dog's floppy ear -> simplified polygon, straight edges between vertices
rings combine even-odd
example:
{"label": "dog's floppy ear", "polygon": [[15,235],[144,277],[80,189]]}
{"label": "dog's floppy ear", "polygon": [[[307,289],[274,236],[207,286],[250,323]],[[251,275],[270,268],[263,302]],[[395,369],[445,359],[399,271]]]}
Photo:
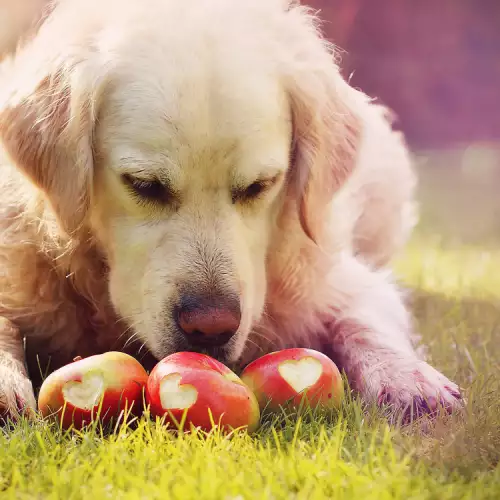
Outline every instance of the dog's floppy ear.
{"label": "dog's floppy ear", "polygon": [[310,15],[300,6],[291,9],[290,15],[295,15],[300,24],[295,33],[296,48],[292,53],[291,71],[287,78],[292,118],[293,135],[290,177],[290,189],[297,202],[302,228],[309,237],[316,241],[321,232],[321,227],[326,218],[325,210],[334,195],[343,185],[355,168],[361,137],[362,124],[356,110],[362,95],[349,86],[342,77],[334,60],[333,47],[323,40],[315,25],[315,18]]}
{"label": "dog's floppy ear", "polygon": [[[291,96],[293,131],[291,177],[291,187],[297,202],[301,226],[310,239],[316,240],[321,229],[321,225],[325,220],[325,210],[334,195],[343,185],[355,167],[361,132],[361,124],[355,113],[341,97],[335,93],[335,87],[325,88],[326,94],[323,101],[318,102],[317,96],[309,95],[302,89],[298,89]],[[330,84],[324,82],[325,86]]]}
{"label": "dog's floppy ear", "polygon": [[91,194],[93,163],[92,152],[92,133],[95,116],[96,101],[91,89],[90,78],[83,61],[68,61],[67,57],[43,57],[43,47],[38,50],[34,49],[20,56],[11,69],[9,88],[2,91],[0,106],[0,141],[13,162],[34,184],[44,192],[63,228],[69,234],[75,233],[84,223]]}

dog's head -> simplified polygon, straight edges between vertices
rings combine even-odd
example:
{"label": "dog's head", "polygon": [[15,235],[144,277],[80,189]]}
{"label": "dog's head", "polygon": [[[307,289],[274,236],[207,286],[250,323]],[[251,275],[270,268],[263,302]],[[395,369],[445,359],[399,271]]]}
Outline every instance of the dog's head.
{"label": "dog's head", "polygon": [[302,7],[284,7],[265,0],[241,5],[228,1],[214,2],[214,11],[185,10],[179,2],[150,2],[147,12],[141,2],[131,1],[114,10],[112,0],[101,2],[94,13],[92,3],[67,0],[50,15],[33,44],[19,56],[11,80],[14,90],[3,101],[0,117],[0,138],[15,163],[45,194],[64,231],[77,239],[82,228],[90,229],[109,264],[109,291],[115,309],[158,358],[177,350],[202,350],[229,362],[239,357],[251,328],[263,313],[266,294],[266,258],[275,227],[292,197],[297,219],[309,238],[320,239],[327,204],[354,168],[358,123],[349,102],[351,89],[342,81],[328,45],[319,37],[312,18]]}

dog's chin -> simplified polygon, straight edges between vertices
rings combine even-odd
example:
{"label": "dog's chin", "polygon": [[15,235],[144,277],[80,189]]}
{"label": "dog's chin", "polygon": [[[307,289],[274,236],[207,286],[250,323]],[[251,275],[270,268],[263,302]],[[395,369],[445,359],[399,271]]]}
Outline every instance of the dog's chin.
{"label": "dog's chin", "polygon": [[207,355],[219,361],[229,367],[236,368],[239,359],[241,355],[240,350],[230,341],[226,345],[214,347],[193,347],[188,342],[182,341],[178,341],[167,345],[157,345],[150,349],[153,355],[159,360],[177,352],[194,352]]}
{"label": "dog's chin", "polygon": [[226,365],[230,364],[232,359],[233,359],[227,347],[223,346],[223,347],[198,348],[193,348],[188,346],[187,348],[183,349],[184,351],[202,353],[200,354],[205,354],[217,360]]}

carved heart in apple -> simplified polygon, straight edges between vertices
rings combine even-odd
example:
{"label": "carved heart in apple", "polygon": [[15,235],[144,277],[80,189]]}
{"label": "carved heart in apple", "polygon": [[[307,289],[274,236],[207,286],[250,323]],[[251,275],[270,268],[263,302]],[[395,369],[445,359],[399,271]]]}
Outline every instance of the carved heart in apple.
{"label": "carved heart in apple", "polygon": [[55,371],[48,376],[43,383],[39,393],[38,402],[39,409],[43,416],[56,415],[64,429],[73,426],[79,429],[98,418],[101,422],[106,423],[119,416],[121,411],[127,409],[137,416],[142,412],[143,404],[143,393],[148,377],[147,373],[139,362],[129,355],[119,352],[110,352],[78,360]]}
{"label": "carved heart in apple", "polygon": [[232,429],[245,427],[252,432],[258,425],[260,417],[259,407],[254,395],[235,373],[218,361],[206,355],[190,352],[180,352],[168,356],[158,363],[152,371],[148,380],[146,393],[152,416],[165,417],[165,421],[175,426],[182,422],[185,412],[185,428],[188,429],[191,424],[208,431],[213,427],[211,418],[224,429]]}
{"label": "carved heart in apple", "polygon": [[278,365],[278,371],[285,381],[298,393],[299,393],[310,387],[314,386],[321,376],[323,372],[322,364],[317,359],[310,357],[306,357],[296,361],[293,360],[285,361]]}
{"label": "carved heart in apple", "polygon": [[86,410],[90,410],[99,404],[105,388],[104,376],[100,370],[92,373],[83,374],[80,381],[69,381],[64,384],[62,388],[63,397],[66,402],[72,405]]}
{"label": "carved heart in apple", "polygon": [[302,348],[292,348],[268,354],[256,360],[248,365],[243,372],[241,378],[252,390],[256,396],[261,409],[268,408],[275,411],[282,406],[299,406],[306,394],[310,406],[322,405],[328,407],[336,407],[340,405],[343,395],[343,383],[341,375],[334,362],[325,355],[315,350]]}
{"label": "carved heart in apple", "polygon": [[178,409],[187,409],[197,402],[198,392],[194,386],[186,384],[182,385],[180,384],[182,377],[179,373],[173,373],[172,374],[165,376],[161,382],[160,395],[160,401],[163,408],[167,410]]}

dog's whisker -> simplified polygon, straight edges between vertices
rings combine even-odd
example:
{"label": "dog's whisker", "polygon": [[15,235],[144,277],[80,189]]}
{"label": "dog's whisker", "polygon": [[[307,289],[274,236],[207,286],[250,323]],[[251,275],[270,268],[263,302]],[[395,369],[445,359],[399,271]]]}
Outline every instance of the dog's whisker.
{"label": "dog's whisker", "polygon": [[247,338],[247,342],[256,347],[258,351],[263,352],[261,353],[265,352],[264,348],[260,345],[249,338],[248,340]]}
{"label": "dog's whisker", "polygon": [[251,332],[250,337],[256,337],[260,339],[264,340],[270,343],[275,343],[276,341],[276,336],[275,332],[270,330],[267,332],[260,330],[255,330]]}
{"label": "dog's whisker", "polygon": [[[134,326],[132,325],[130,325],[118,336],[117,341],[119,341],[132,330],[134,329]],[[134,334],[135,336],[135,333]]]}
{"label": "dog's whisker", "polygon": [[128,346],[135,342],[139,339],[138,333],[136,332],[134,332],[127,340],[124,345],[123,348],[124,349]]}
{"label": "dog's whisker", "polygon": [[126,316],[121,316],[115,320],[114,324],[116,325],[120,323],[125,321],[126,322],[133,319],[133,315],[130,315]]}
{"label": "dog's whisker", "polygon": [[142,350],[146,347],[146,342],[143,342],[140,347],[138,351],[137,352],[137,356],[141,356],[140,357],[141,362],[145,357],[147,355],[147,351],[146,351],[141,355]]}

